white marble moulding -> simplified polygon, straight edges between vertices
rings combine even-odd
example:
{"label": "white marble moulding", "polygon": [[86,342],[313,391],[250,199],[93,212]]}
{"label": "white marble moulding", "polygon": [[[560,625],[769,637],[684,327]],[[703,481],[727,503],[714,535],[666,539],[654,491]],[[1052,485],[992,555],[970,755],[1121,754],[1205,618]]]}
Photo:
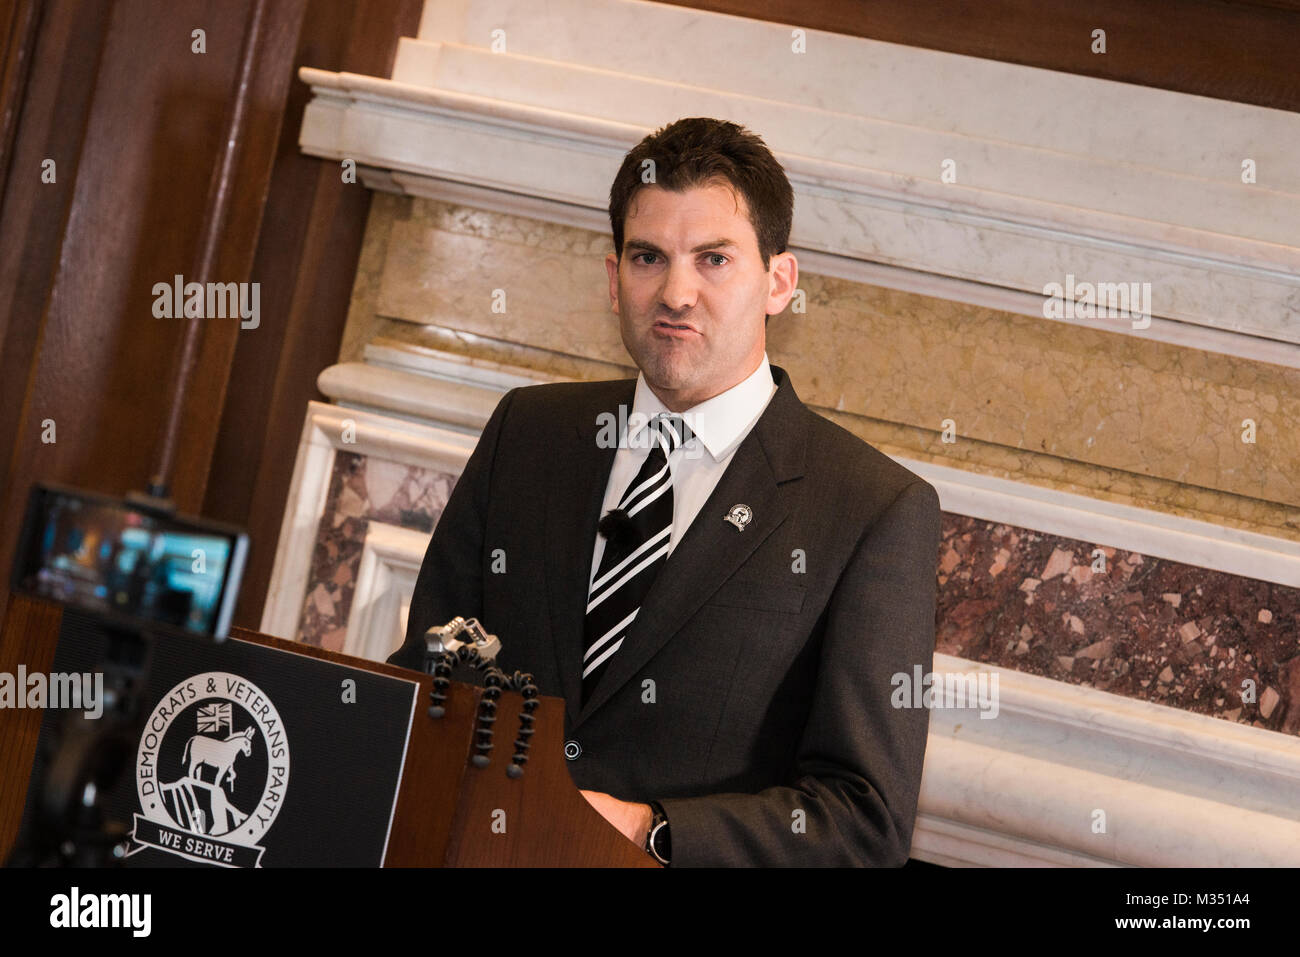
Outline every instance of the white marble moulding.
{"label": "white marble moulding", "polygon": [[[1300,114],[637,0],[429,0],[418,37],[402,39],[390,79],[304,68],[300,75],[315,91],[299,134],[302,148],[313,155],[357,162],[371,187],[445,199],[607,231],[608,186],[625,151],[649,131],[682,116],[709,115],[735,120],[758,132],[783,162],[797,194],[792,244],[809,270],[911,290],[1291,365],[1300,365],[1300,121]],[[1133,288],[1132,318],[1090,314],[1065,296],[1084,303],[1086,286]]]}

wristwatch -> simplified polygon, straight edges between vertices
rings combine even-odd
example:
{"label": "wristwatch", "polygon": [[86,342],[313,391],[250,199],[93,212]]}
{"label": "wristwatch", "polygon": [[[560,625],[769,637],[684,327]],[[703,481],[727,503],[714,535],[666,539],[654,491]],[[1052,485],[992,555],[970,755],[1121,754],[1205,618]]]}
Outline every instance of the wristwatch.
{"label": "wristwatch", "polygon": [[651,801],[649,805],[653,811],[652,821],[647,836],[645,850],[666,867],[670,865],[671,849],[670,829],[668,819],[661,805],[657,802]]}

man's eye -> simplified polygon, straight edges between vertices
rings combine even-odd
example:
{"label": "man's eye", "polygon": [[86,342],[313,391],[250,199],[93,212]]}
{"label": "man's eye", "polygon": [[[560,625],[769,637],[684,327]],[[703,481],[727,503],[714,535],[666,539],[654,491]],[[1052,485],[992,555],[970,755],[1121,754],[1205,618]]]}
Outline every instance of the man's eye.
{"label": "man's eye", "polygon": [[[649,253],[641,253],[632,258],[634,262],[642,259],[646,257],[653,257],[657,254]],[[642,263],[646,265],[649,265],[649,263]]]}
{"label": "man's eye", "polygon": [[725,255],[716,253],[708,254],[708,258],[712,260],[716,258],[722,260],[722,262],[711,263],[718,266],[724,265],[729,261]]}

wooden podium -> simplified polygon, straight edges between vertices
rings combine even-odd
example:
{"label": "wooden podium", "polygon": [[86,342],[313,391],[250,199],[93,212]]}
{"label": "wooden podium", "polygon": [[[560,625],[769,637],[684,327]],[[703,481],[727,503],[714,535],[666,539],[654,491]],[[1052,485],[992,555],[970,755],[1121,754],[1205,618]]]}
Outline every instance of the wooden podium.
{"label": "wooden podium", "polygon": [[[441,719],[426,714],[432,677],[236,628],[230,640],[250,642],[309,658],[316,658],[379,674],[419,681],[419,696],[407,746],[383,866],[524,867],[558,866],[659,867],[658,863],[611,826],[587,803],[573,783],[563,759],[564,702],[544,696],[535,712],[535,730],[523,776],[514,779],[506,774],[523,699],[518,693],[503,692],[498,702],[496,744],[487,769],[472,766],[475,717],[482,688],[454,682]],[[0,861],[7,859],[19,832],[43,713],[29,709],[0,709]],[[0,639],[0,672],[50,672],[62,620],[61,606],[17,595],[11,596]],[[510,824],[503,833],[489,825],[500,814]]]}

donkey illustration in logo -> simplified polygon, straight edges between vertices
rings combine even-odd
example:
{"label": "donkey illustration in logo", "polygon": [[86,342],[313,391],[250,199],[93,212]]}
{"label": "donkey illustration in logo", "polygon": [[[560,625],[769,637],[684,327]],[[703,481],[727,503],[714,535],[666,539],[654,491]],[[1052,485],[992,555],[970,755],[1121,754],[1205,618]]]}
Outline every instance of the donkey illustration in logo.
{"label": "donkey illustration in logo", "polygon": [[191,736],[186,743],[182,760],[188,767],[189,777],[199,781],[198,770],[204,764],[218,771],[213,785],[219,788],[226,778],[232,791],[236,776],[233,765],[238,755],[251,756],[251,742],[256,729],[249,725],[243,732],[232,734],[224,740],[198,735]]}

